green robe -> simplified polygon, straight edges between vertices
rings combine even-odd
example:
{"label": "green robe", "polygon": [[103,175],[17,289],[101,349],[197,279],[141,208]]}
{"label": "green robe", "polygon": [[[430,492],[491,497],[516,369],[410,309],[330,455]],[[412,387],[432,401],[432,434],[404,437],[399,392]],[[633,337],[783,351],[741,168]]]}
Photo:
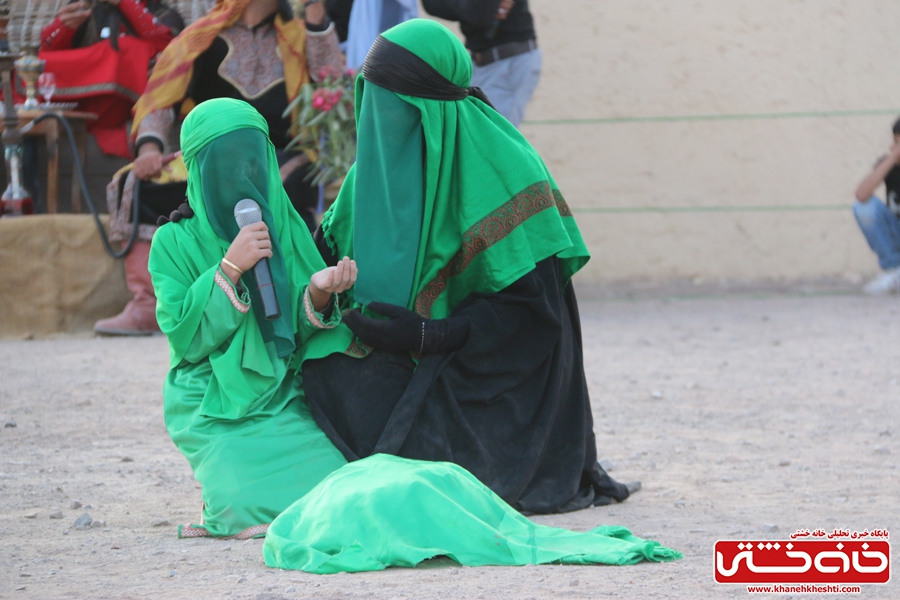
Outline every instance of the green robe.
{"label": "green robe", "polygon": [[[149,266],[157,298],[157,318],[170,343],[170,370],[164,386],[164,416],[170,436],[189,462],[202,487],[203,509],[201,523],[181,530],[181,535],[248,536],[258,535],[283,510],[346,461],[310,418],[297,369],[297,348],[315,349],[319,337],[327,338],[341,318],[336,308],[327,321],[303,302],[310,275],[325,267],[304,224],[289,202],[280,181],[273,146],[268,139],[265,120],[245,102],[219,98],[199,105],[187,118],[182,129],[182,147],[188,172],[188,197],[196,216],[160,227],[153,240]],[[239,230],[232,215],[235,204],[246,197],[257,201],[271,234],[274,255],[269,261],[283,316],[275,321],[264,320],[253,308],[259,304],[251,271],[242,276],[242,287],[255,291],[239,293],[218,266]]]}

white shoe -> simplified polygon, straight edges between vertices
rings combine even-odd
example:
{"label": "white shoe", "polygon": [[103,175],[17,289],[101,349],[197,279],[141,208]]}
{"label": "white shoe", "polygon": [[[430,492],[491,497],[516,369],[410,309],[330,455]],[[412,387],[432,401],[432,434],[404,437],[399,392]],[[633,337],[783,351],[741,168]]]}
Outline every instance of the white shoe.
{"label": "white shoe", "polygon": [[866,284],[863,289],[866,294],[875,295],[895,294],[900,293],[900,267],[892,269],[886,270]]}

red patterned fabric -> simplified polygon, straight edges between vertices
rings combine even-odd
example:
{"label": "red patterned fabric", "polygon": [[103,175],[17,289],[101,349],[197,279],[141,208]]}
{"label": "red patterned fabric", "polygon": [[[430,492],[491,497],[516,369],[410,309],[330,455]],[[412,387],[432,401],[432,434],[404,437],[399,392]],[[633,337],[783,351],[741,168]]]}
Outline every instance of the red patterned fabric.
{"label": "red patterned fabric", "polygon": [[55,51],[41,51],[39,56],[46,61],[45,71],[56,74],[57,88],[52,101],[77,101],[79,110],[97,114],[99,119],[88,123],[88,129],[96,138],[102,152],[128,158],[130,154],[128,147],[125,123],[130,119],[132,107],[144,90],[148,76],[148,65],[157,52],[157,46],[153,43],[128,36],[118,37],[119,51],[114,50],[108,39],[84,48]]}

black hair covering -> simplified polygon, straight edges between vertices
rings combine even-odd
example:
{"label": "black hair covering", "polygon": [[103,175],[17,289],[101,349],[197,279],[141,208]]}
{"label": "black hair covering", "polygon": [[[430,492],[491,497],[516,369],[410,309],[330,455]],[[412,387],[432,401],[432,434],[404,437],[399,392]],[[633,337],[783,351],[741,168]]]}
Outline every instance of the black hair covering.
{"label": "black hair covering", "polygon": [[480,88],[474,86],[466,88],[458,86],[448,80],[424,60],[409,50],[379,35],[368,52],[362,70],[364,79],[395,93],[435,100],[461,100],[473,95],[493,108],[488,98]]}

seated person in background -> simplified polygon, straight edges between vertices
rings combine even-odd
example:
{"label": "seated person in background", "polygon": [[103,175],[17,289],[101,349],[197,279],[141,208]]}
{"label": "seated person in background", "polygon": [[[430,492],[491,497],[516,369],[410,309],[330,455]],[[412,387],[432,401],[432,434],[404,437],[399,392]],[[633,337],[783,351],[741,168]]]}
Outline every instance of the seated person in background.
{"label": "seated person in background", "polygon": [[88,131],[94,135],[101,150],[107,154],[130,158],[125,124],[131,119],[132,107],[144,90],[152,61],[185,26],[181,16],[165,4],[156,0],[98,0],[92,4],[82,0],[62,5],[57,17],[41,31],[40,57],[46,61],[45,72],[55,74],[57,87],[52,97],[53,101],[77,101],[79,110],[98,114],[98,120],[88,122]]}
{"label": "seated person in background", "polygon": [[315,237],[327,265],[344,255],[356,259],[361,273],[348,306],[364,309],[344,313],[344,341],[330,356],[304,363],[303,382],[310,408],[320,426],[349,460],[384,453],[415,459],[453,462],[465,468],[517,510],[534,513],[562,512],[624,500],[639,486],[617,483],[599,466],[583,358],[578,306],[570,279],[590,258],[571,212],[539,155],[509,121],[502,117],[470,83],[472,66],[464,47],[448,29],[433,21],[415,18],[384,33],[371,48],[356,87],[358,157]]}
{"label": "seated person in background", "polygon": [[[201,104],[186,118],[180,139],[190,180],[188,196],[193,217],[162,225],[155,237],[150,258],[152,278],[159,300],[159,322],[170,343],[171,367],[163,388],[165,424],[174,443],[185,456],[202,486],[203,510],[199,524],[181,527],[180,536],[238,536],[242,539],[262,535],[273,519],[330,473],[345,464],[343,457],[315,424],[304,401],[295,355],[339,323],[341,316],[334,296],[354,284],[356,267],[348,258],[327,269],[314,246],[308,229],[289,202],[281,184],[274,148],[267,137],[267,121],[245,102],[219,98]],[[264,257],[268,262],[282,316],[274,320],[265,319],[253,268]],[[261,209],[262,221],[239,228],[234,215],[235,205],[245,198],[255,201]]]}
{"label": "seated person in background", "polygon": [[[281,152],[292,138],[290,116],[284,116],[288,103],[296,97],[302,85],[325,68],[343,72],[344,63],[335,33],[321,2],[309,2],[305,10],[305,25],[295,17],[287,0],[219,0],[209,14],[190,26],[161,56],[145,93],[136,106],[134,126],[136,158],[133,171],[140,180],[157,176],[161,170],[162,153],[170,130],[178,114],[186,115],[192,106],[212,98],[244,99],[260,112],[268,123],[271,140]],[[312,230],[315,226],[315,210],[318,204],[318,188],[303,180],[309,169],[305,154],[278,152],[283,183],[292,203]]]}
{"label": "seated person in background", "polygon": [[[296,98],[303,84],[324,68],[343,70],[343,59],[333,27],[328,21],[322,3],[314,2],[306,6],[306,23],[296,19],[287,0],[219,0],[210,12],[190,25],[160,55],[145,92],[136,105],[133,129],[137,157],[130,172],[124,170],[115,176],[107,190],[112,238],[121,241],[127,240],[131,230],[132,200],[135,180],[157,179],[164,172],[163,155],[170,132],[179,115],[187,115],[193,106],[211,98],[241,99],[252,105],[267,121],[270,137],[276,147],[282,181],[289,198],[310,229],[315,228],[315,210],[318,204],[318,189],[305,180],[309,166],[305,155],[283,150],[292,137],[290,118],[283,116],[290,101]],[[150,241],[156,228],[152,223],[142,223],[138,229],[138,239],[125,259],[126,279],[135,298],[120,315],[99,321],[93,329],[103,335],[139,335],[159,330],[154,313],[156,304],[147,269]],[[178,160],[165,170],[184,174],[183,164]],[[173,194],[181,193],[175,204],[183,199],[183,189],[173,185]]]}
{"label": "seated person in background", "polygon": [[[864,292],[871,294],[878,294],[900,293],[900,217],[900,153],[900,118],[893,125],[893,144],[885,155],[878,160],[873,171],[864,178],[858,185],[855,196],[857,201],[854,205],[854,215],[871,249],[876,253],[882,273],[865,285]],[[886,204],[873,194],[883,182],[886,189]]]}

